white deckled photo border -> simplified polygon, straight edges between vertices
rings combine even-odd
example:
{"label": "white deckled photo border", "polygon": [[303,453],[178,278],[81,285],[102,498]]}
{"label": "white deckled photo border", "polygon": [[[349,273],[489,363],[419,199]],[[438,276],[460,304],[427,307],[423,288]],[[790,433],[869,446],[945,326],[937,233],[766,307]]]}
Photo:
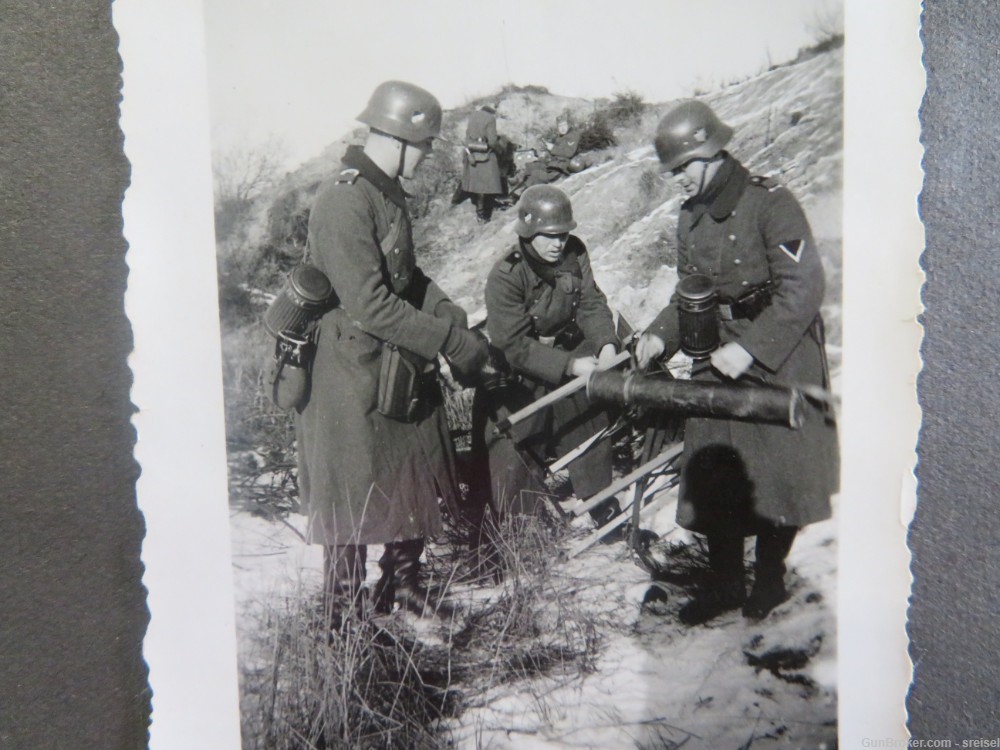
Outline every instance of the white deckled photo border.
{"label": "white deckled photo border", "polygon": [[[142,469],[136,492],[148,528],[142,552],[151,618],[144,645],[153,696],[150,748],[240,748],[235,621],[213,212],[211,121],[204,7],[196,0],[151,0],[145,3],[115,3],[113,13],[120,40],[124,84],[121,123],[133,176],[123,206],[130,273],[126,307],[135,335],[132,399],[138,409],[136,458]],[[918,111],[924,91],[919,1],[877,3],[844,0],[846,45],[844,54],[843,353],[841,430],[842,476],[838,517],[838,733],[842,747],[863,747],[863,740],[906,742],[904,699],[912,676],[905,629],[910,580],[906,534],[916,503],[915,448],[920,420],[915,384],[920,367],[920,257],[925,242],[916,204],[922,181]],[[447,10],[450,3],[434,2],[427,12]],[[380,43],[375,36],[355,43]],[[448,49],[442,39],[435,54]]]}

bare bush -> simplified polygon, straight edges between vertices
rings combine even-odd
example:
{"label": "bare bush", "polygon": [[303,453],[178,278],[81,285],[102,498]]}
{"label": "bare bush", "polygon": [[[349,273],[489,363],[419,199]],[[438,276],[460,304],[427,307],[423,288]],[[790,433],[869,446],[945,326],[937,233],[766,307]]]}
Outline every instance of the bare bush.
{"label": "bare bush", "polygon": [[814,37],[816,44],[821,44],[837,38],[844,38],[844,4],[839,0],[829,0],[816,7],[812,20],[806,24],[806,30]]}
{"label": "bare bush", "polygon": [[271,138],[256,146],[230,150],[216,154],[213,159],[213,172],[215,199],[216,240],[223,243],[238,235],[239,230],[250,215],[254,203],[273,187],[279,175],[283,158],[283,149],[277,140]]}
{"label": "bare bush", "polygon": [[612,101],[606,108],[608,120],[613,127],[634,127],[639,124],[646,108],[643,96],[637,92],[630,90],[616,92]]}

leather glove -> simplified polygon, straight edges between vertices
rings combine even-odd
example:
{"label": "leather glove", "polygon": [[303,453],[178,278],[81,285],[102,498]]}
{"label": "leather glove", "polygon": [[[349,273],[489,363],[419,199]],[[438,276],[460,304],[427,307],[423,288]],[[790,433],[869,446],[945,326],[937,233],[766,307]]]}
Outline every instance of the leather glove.
{"label": "leather glove", "polygon": [[488,360],[489,354],[488,345],[484,337],[480,335],[459,327],[452,325],[441,352],[447,359],[451,365],[463,375],[468,376],[478,374]]}
{"label": "leather glove", "polygon": [[453,325],[464,329],[468,329],[468,319],[466,311],[462,308],[449,300],[442,300],[435,305],[434,316],[438,318],[447,320]]}

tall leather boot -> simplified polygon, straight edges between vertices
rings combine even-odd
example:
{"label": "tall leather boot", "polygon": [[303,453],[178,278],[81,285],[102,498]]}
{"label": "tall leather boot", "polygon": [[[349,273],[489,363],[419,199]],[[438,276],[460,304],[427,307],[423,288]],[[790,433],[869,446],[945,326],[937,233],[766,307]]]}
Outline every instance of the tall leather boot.
{"label": "tall leather boot", "polygon": [[363,585],[366,575],[366,547],[362,545],[324,545],[324,588],[323,605],[324,617],[332,627],[339,627],[345,617],[352,613],[360,614],[364,607],[364,592]]}
{"label": "tall leather boot", "polygon": [[790,526],[776,526],[757,536],[754,570],[754,581],[750,595],[742,611],[745,617],[756,620],[763,619],[777,606],[789,598],[784,582],[784,576],[786,571],[785,560],[793,544],[798,528]]}
{"label": "tall leather boot", "polygon": [[424,539],[414,539],[386,544],[384,553],[379,562],[382,572],[380,579],[376,585],[374,597],[376,611],[383,614],[391,613],[395,604],[418,615],[431,614],[442,614],[439,599],[419,582],[421,566],[419,559],[424,547]]}
{"label": "tall leather boot", "polygon": [[679,610],[679,620],[686,625],[699,625],[709,621],[726,612],[740,608],[746,600],[745,575],[743,560],[743,537],[736,537],[711,535],[707,537],[711,573],[709,586],[700,592]]}

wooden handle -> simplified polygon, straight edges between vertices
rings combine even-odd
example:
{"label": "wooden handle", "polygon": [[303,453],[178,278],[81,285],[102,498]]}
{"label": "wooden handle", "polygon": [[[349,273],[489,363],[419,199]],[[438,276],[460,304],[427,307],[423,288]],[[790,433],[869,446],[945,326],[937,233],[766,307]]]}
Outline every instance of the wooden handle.
{"label": "wooden handle", "polygon": [[[559,400],[585,387],[590,376],[589,374],[574,379],[538,399],[520,410],[509,415],[498,423],[496,427],[497,434],[507,432],[511,427]],[[612,368],[628,360],[630,356],[629,351],[625,350],[618,353],[608,366],[598,369],[603,370]]]}

